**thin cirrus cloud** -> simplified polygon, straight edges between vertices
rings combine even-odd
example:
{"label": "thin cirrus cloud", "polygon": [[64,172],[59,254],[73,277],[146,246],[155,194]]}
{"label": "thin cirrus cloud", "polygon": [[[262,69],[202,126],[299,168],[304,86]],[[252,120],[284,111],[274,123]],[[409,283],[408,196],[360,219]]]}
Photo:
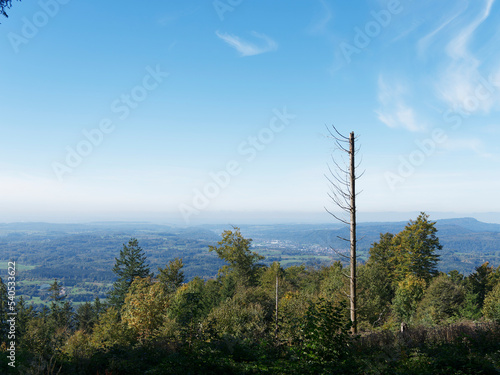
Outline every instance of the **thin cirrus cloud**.
{"label": "thin cirrus cloud", "polygon": [[461,152],[466,151],[471,152],[482,158],[491,158],[495,156],[491,153],[486,152],[486,147],[483,142],[483,141],[477,138],[469,138],[465,139],[450,139],[440,147],[448,151]]}
{"label": "thin cirrus cloud", "polygon": [[322,14],[321,18],[317,20],[309,27],[308,32],[311,34],[320,34],[324,33],[327,29],[328,24],[329,24],[333,17],[333,13],[330,7],[325,0],[319,0],[322,8],[321,14]]}
{"label": "thin cirrus cloud", "polygon": [[[436,41],[437,36],[447,27],[451,25],[467,8],[467,3],[457,3],[454,11],[449,15],[444,15],[443,18],[435,28],[417,41],[417,48],[418,54],[420,58],[425,58],[428,52],[430,46],[435,45],[439,45],[438,41]],[[439,49],[442,49],[442,46],[439,46]]]}
{"label": "thin cirrus cloud", "polygon": [[425,125],[419,122],[416,117],[416,114],[413,108],[406,104],[403,98],[407,91],[407,90],[402,84],[390,84],[381,76],[379,76],[378,83],[378,100],[380,104],[380,108],[376,112],[379,120],[391,128],[403,128],[412,132],[417,132],[425,129]]}
{"label": "thin cirrus cloud", "polygon": [[266,35],[255,32],[251,32],[253,36],[261,40],[261,43],[255,44],[242,39],[240,37],[230,34],[216,31],[216,35],[230,46],[237,50],[242,57],[248,56],[252,56],[261,54],[272,51],[277,49],[277,43]]}
{"label": "thin cirrus cloud", "polygon": [[[468,112],[481,111],[487,114],[500,100],[494,89],[487,87],[497,83],[484,84],[490,74],[484,72],[485,68],[482,59],[471,51],[471,44],[475,42],[475,49],[492,51],[489,54],[495,54],[498,39],[494,37],[488,38],[474,38],[477,30],[489,17],[494,0],[485,0],[475,15],[472,9],[467,12],[463,12],[463,17],[456,23],[457,27],[453,34],[453,38],[449,39],[444,47],[446,52],[447,62],[443,70],[439,73],[439,77],[436,81],[436,91],[439,97],[452,108],[462,108],[467,107]],[[478,87],[486,93],[478,96]],[[443,29],[439,28],[433,36]],[[489,57],[499,58],[498,55]],[[488,89],[489,93],[484,90]]]}

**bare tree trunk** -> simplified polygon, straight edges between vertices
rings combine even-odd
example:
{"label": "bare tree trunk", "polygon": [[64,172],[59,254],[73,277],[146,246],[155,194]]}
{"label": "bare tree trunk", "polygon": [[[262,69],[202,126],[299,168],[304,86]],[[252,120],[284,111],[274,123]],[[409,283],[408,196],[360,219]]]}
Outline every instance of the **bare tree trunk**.
{"label": "bare tree trunk", "polygon": [[353,334],[357,334],[357,302],[356,283],[357,279],[356,274],[356,210],[355,199],[356,195],[355,188],[355,183],[356,179],[355,174],[355,141],[354,132],[351,132],[349,138],[350,170],[350,200],[351,198],[350,207],[350,274],[350,313],[352,325],[351,330]]}
{"label": "bare tree trunk", "polygon": [[355,163],[355,156],[357,151],[355,145],[356,138],[354,132],[350,132],[349,137],[344,136],[333,126],[334,133],[330,131],[330,135],[335,141],[337,149],[349,156],[349,165],[341,166],[339,164],[332,155],[332,161],[337,168],[336,170],[329,167],[330,174],[327,178],[331,185],[331,191],[328,195],[339,209],[350,215],[349,219],[343,218],[337,214],[327,209],[325,210],[329,213],[336,219],[350,227],[350,239],[337,236],[339,238],[350,243],[350,255],[344,254],[332,248],[339,255],[350,261],[350,275],[344,275],[350,282],[350,288],[349,293],[346,293],[350,302],[350,317],[352,324],[351,333],[357,334],[357,270],[356,246],[357,242],[356,233],[356,189],[355,182],[361,176],[356,176],[356,170],[358,166]]}

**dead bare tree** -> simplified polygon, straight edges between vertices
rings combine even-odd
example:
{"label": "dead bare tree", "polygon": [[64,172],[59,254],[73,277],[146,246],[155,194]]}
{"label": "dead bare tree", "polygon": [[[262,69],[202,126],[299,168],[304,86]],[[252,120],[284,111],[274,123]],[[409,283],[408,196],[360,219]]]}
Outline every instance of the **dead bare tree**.
{"label": "dead bare tree", "polygon": [[5,10],[10,8],[12,4],[12,0],[0,0],[0,15],[2,15],[6,17],[8,17],[8,16]]}
{"label": "dead bare tree", "polygon": [[327,127],[330,136],[335,142],[335,149],[341,151],[349,156],[349,162],[344,162],[344,166],[341,166],[332,153],[332,161],[335,166],[333,170],[329,164],[329,170],[330,174],[325,176],[330,183],[330,191],[328,194],[335,205],[350,216],[349,221],[325,207],[326,211],[336,219],[341,222],[350,226],[350,238],[348,239],[338,236],[337,237],[343,240],[350,242],[350,257],[333,248],[340,255],[350,260],[350,275],[345,276],[349,278],[350,284],[350,292],[348,296],[350,303],[350,316],[352,324],[351,330],[353,334],[357,334],[357,288],[356,283],[357,279],[356,270],[356,245],[357,241],[356,236],[356,198],[357,194],[355,189],[356,181],[363,175],[356,176],[356,170],[360,166],[355,164],[355,157],[359,150],[355,148],[355,142],[356,138],[353,131],[348,137],[343,135],[332,125],[333,131]]}

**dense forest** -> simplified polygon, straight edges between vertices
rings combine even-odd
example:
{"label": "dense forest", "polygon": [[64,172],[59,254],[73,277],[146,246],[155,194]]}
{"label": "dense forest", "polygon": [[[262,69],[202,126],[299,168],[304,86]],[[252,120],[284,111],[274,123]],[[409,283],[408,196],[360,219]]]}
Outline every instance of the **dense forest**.
{"label": "dense forest", "polygon": [[[131,238],[137,238],[144,250],[152,270],[162,267],[171,259],[182,258],[184,275],[186,283],[196,277],[207,280],[215,277],[224,263],[215,253],[206,251],[209,245],[214,245],[220,238],[220,233],[228,226],[208,225],[193,227],[182,227],[139,222],[102,222],[83,224],[24,223],[0,224],[0,277],[5,278],[7,274],[7,262],[15,258],[17,266],[16,285],[16,297],[23,296],[26,302],[39,309],[50,300],[49,287],[55,277],[67,293],[66,299],[76,305],[94,300],[96,296],[105,300],[116,275],[112,272],[117,250]],[[277,261],[284,268],[303,265],[307,267],[329,265],[338,260],[345,261],[338,252],[348,251],[345,241],[339,238],[349,238],[349,229],[342,225],[330,224],[241,225],[241,232],[245,237],[252,238],[252,250],[266,257],[262,263],[268,266]],[[487,261],[496,266],[500,265],[500,224],[487,224],[471,218],[437,220],[435,226],[439,231],[440,244],[438,270],[447,273],[455,269],[466,276]],[[406,222],[362,223],[357,226],[359,263],[367,262],[372,244],[378,242],[380,233],[397,233],[404,229]]]}
{"label": "dense forest", "polygon": [[[500,369],[500,267],[494,268],[486,262],[466,276],[455,270],[445,273],[438,271],[441,246],[434,223],[423,213],[397,233],[381,233],[378,241],[372,244],[367,261],[358,267],[358,334],[351,335],[348,304],[348,268],[338,261],[320,266],[293,265],[285,268],[278,262],[263,264],[264,257],[251,248],[252,240],[243,236],[237,227],[224,231],[217,245],[207,247],[208,253],[217,255],[222,264],[215,278],[207,279],[195,277],[186,282],[182,257],[172,259],[154,271],[138,240],[131,238],[116,255],[113,270],[115,281],[107,297],[73,307],[57,279],[49,287],[50,303],[39,310],[20,298],[14,306],[7,278],[0,285],[0,314],[2,321],[0,370],[4,373],[27,374],[297,374],[496,374]],[[15,325],[8,313],[15,310]]]}

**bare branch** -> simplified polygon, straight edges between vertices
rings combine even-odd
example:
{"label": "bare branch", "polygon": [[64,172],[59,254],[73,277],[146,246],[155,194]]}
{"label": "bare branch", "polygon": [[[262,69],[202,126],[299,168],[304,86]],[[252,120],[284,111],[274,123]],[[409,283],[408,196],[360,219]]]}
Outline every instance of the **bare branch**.
{"label": "bare branch", "polygon": [[[344,184],[346,183],[340,179],[340,176],[339,176],[331,170],[330,166],[328,166],[330,172],[332,177],[339,183],[347,187],[348,186]],[[329,176],[325,174],[325,176],[329,181],[332,185],[335,185],[335,183],[329,179],[331,178],[327,177]]]}
{"label": "bare branch", "polygon": [[350,225],[348,224],[350,223],[345,220],[341,218],[340,218],[334,214],[325,207],[325,210],[336,219],[341,222],[347,225]]}
{"label": "bare branch", "polygon": [[366,170],[364,170],[360,175],[355,178],[357,181],[359,179],[365,174]]}
{"label": "bare branch", "polygon": [[349,259],[349,256],[346,255],[341,253],[341,252],[332,247],[329,248],[334,251],[337,254],[347,259]]}
{"label": "bare branch", "polygon": [[[341,134],[334,125],[330,126],[333,128],[339,137],[347,142],[349,141],[349,138]],[[327,130],[328,130],[332,137],[337,138],[331,131],[329,127],[327,125]]]}

